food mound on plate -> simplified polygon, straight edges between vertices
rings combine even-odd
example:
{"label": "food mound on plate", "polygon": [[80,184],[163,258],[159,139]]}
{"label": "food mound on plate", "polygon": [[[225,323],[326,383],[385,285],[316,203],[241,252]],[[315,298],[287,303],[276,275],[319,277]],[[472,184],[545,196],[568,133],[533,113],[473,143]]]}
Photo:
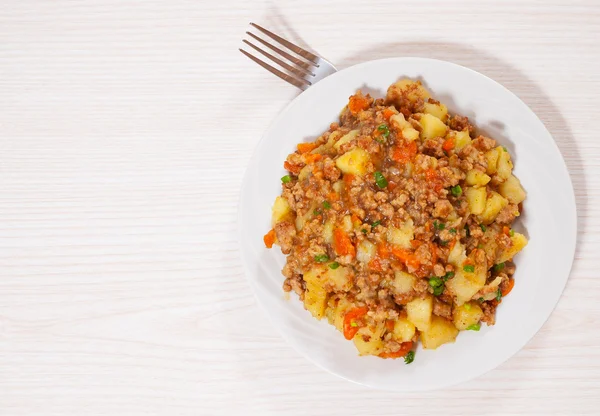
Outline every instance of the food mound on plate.
{"label": "food mound on plate", "polygon": [[420,339],[424,348],[433,349],[453,341],[461,330],[479,330],[482,322],[494,325],[496,308],[513,287],[515,267],[511,260],[527,243],[527,238],[510,227],[520,214],[526,194],[519,180],[514,176],[510,153],[493,139],[478,134],[467,118],[449,114],[446,106],[433,98],[420,83],[405,79],[390,86],[384,99],[374,99],[359,92],[350,97],[338,121],[313,142],[298,144],[296,151],[288,156],[283,166],[289,173],[282,177],[282,194],[276,198],[272,212],[272,229],[263,237],[267,247],[277,244],[286,256],[284,291],[296,291],[308,312],[318,319],[325,318],[354,343],[360,354],[389,358],[403,357],[408,364],[413,360],[415,343]]}

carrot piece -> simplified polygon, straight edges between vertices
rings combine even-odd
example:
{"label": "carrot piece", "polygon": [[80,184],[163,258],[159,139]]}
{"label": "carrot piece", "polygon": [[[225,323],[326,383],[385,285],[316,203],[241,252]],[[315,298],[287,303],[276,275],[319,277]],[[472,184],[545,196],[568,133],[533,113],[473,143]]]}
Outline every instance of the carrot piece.
{"label": "carrot piece", "polygon": [[344,183],[349,187],[351,186],[354,179],[354,175],[352,174],[344,174],[343,179]]}
{"label": "carrot piece", "polygon": [[300,172],[301,168],[300,166],[292,164],[287,161],[285,161],[284,164],[284,169],[285,169],[297,175]]}
{"label": "carrot piece", "polygon": [[392,159],[397,162],[405,163],[409,161],[416,155],[417,151],[417,146],[415,140],[403,146],[398,146],[394,148],[392,155]]}
{"label": "carrot piece", "polygon": [[413,346],[413,341],[408,341],[410,342],[406,342],[402,343],[400,348],[397,352],[381,353],[380,352],[379,357],[384,358],[393,358],[391,359],[399,358],[404,356],[409,353],[408,352],[412,350]]}
{"label": "carrot piece", "polygon": [[321,159],[322,157],[322,155],[318,154],[306,154],[305,156],[304,154],[304,159],[307,164],[313,163]]}
{"label": "carrot piece", "polygon": [[505,286],[503,286],[501,293],[503,298],[511,292],[513,288],[515,283],[513,278],[510,278]]}
{"label": "carrot piece", "polygon": [[389,319],[385,321],[385,326],[388,331],[392,331],[394,328],[395,323],[394,320]]}
{"label": "carrot piece", "polygon": [[378,256],[384,259],[385,259],[389,258],[390,254],[390,250],[387,244],[383,243],[377,246]]}
{"label": "carrot piece", "polygon": [[351,113],[354,115],[358,114],[360,111],[365,110],[369,108],[369,103],[367,99],[361,96],[357,95],[354,95],[350,97],[348,107]]}
{"label": "carrot piece", "polygon": [[383,112],[383,116],[386,121],[390,121],[389,120],[396,112],[390,108],[386,108]]}
{"label": "carrot piece", "polygon": [[408,266],[410,266],[415,269],[419,267],[420,263],[416,257],[411,251],[404,249],[398,247],[392,246],[392,254],[402,262]]}
{"label": "carrot piece", "polygon": [[447,152],[450,152],[455,146],[455,139],[452,137],[444,141],[442,148]]}
{"label": "carrot piece", "polygon": [[351,340],[355,336],[359,329],[359,327],[364,325],[364,323],[358,320],[367,314],[368,310],[366,307],[361,307],[350,310],[344,317],[343,328],[344,337],[348,340]]}
{"label": "carrot piece", "polygon": [[264,241],[266,247],[270,249],[273,245],[276,237],[274,229],[272,229],[263,237],[263,241]]}
{"label": "carrot piece", "polygon": [[341,256],[344,255],[348,255],[355,256],[355,249],[349,237],[342,229],[336,228],[334,231],[334,248],[337,254]]}
{"label": "carrot piece", "polygon": [[503,226],[503,230],[502,228],[503,233],[507,236],[510,236],[510,228],[507,226]]}
{"label": "carrot piece", "polygon": [[299,152],[303,154],[306,153],[307,153],[313,150],[317,147],[317,144],[313,143],[299,143],[297,146]]}
{"label": "carrot piece", "polygon": [[383,271],[380,260],[377,258],[373,258],[368,264],[369,269],[380,272]]}

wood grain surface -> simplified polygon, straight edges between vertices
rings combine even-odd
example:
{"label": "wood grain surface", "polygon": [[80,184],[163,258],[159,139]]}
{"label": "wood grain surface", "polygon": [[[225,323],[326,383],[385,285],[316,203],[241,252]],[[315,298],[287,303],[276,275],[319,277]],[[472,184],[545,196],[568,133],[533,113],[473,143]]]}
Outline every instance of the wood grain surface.
{"label": "wood grain surface", "polygon": [[[600,144],[597,127],[600,86],[600,4],[594,0],[556,1],[340,1],[146,0],[73,1],[5,0],[0,7],[0,416],[35,415],[457,415],[598,415],[600,402]],[[247,163],[264,129],[298,92],[237,52],[249,21],[255,21],[304,46],[308,45],[341,68],[372,59],[397,56],[435,57],[465,65],[495,79],[516,93],[538,114],[553,135],[567,163],[577,196],[579,227],[576,261],[563,297],[545,326],[521,352],[493,371],[477,379],[443,391],[415,394],[379,392],[349,383],[319,369],[300,356],[276,333],[257,304],[244,277],[238,254],[236,216],[241,180]]]}

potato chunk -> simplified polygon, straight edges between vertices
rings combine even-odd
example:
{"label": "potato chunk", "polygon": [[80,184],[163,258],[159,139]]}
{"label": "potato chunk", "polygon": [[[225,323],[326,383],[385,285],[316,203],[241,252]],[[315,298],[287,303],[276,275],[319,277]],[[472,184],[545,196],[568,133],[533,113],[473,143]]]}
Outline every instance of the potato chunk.
{"label": "potato chunk", "polygon": [[454,277],[448,280],[445,287],[456,296],[456,301],[457,305],[461,305],[466,302],[472,299],[472,298],[485,284],[487,274],[485,268],[477,267],[473,273],[465,272],[462,266],[456,270]]}
{"label": "potato chunk", "polygon": [[395,277],[392,286],[393,293],[401,295],[401,294],[405,294],[411,292],[416,282],[416,277],[409,273],[402,271],[397,270],[395,273]]}
{"label": "potato chunk", "polygon": [[438,118],[430,114],[422,114],[419,122],[422,128],[420,136],[423,140],[436,138],[437,137],[445,137],[447,132],[448,128],[445,123]]}
{"label": "potato chunk", "polygon": [[391,116],[390,121],[391,125],[395,128],[401,132],[402,137],[406,140],[410,142],[415,140],[419,137],[419,133],[404,117],[403,113],[398,113]]}
{"label": "potato chunk", "polygon": [[357,175],[364,175],[366,172],[368,164],[370,160],[369,154],[364,150],[360,148],[355,148],[340,156],[336,161],[336,166],[344,173],[352,174]]}
{"label": "potato chunk", "polygon": [[388,89],[386,99],[388,101],[398,102],[400,98],[408,101],[413,104],[420,100],[425,101],[430,97],[429,92],[422,86],[421,82],[408,79],[403,79],[391,85]]}
{"label": "potato chunk", "polygon": [[486,173],[489,175],[493,174],[497,172],[497,168],[499,155],[503,150],[501,147],[497,147],[488,151],[484,154],[484,156],[487,162],[487,168]]}
{"label": "potato chunk", "polygon": [[475,169],[471,169],[468,173],[467,171],[466,182],[467,184],[473,186],[484,186],[492,179],[488,175],[480,171]]}
{"label": "potato chunk", "polygon": [[472,325],[478,324],[483,316],[483,312],[480,306],[475,302],[469,302],[455,308],[453,312],[453,322],[457,329],[461,330],[465,330]]}
{"label": "potato chunk", "polygon": [[510,203],[514,204],[518,204],[524,201],[526,197],[526,193],[521,184],[519,180],[514,175],[510,175],[504,183],[499,186],[499,193],[507,199]]}
{"label": "potato chunk", "polygon": [[435,104],[427,102],[424,105],[424,113],[433,115],[442,121],[446,122],[448,118],[448,110],[446,106],[441,103]]}
{"label": "potato chunk", "polygon": [[486,205],[486,200],[487,192],[485,187],[478,188],[469,187],[465,189],[465,196],[467,200],[469,211],[473,214],[477,215],[481,214],[484,210]]}
{"label": "potato chunk", "polygon": [[376,251],[376,246],[370,241],[365,239],[360,242],[357,247],[357,253],[356,257],[359,262],[365,263],[369,263],[375,255]]}
{"label": "potato chunk", "polygon": [[358,136],[359,130],[352,130],[340,138],[333,146],[336,150],[339,150],[342,145],[349,142],[353,140]]}
{"label": "potato chunk", "polygon": [[511,238],[513,245],[505,251],[500,255],[496,262],[497,263],[501,263],[511,259],[527,245],[528,241],[526,237],[522,234],[515,232]]}
{"label": "potato chunk", "polygon": [[272,208],[272,224],[273,226],[278,223],[290,217],[292,213],[291,212],[290,206],[287,200],[281,196],[277,196],[275,200],[274,204]]}
{"label": "potato chunk", "polygon": [[411,242],[414,238],[414,224],[412,219],[408,219],[400,228],[390,227],[387,232],[387,240],[392,244],[397,245],[403,248],[409,249],[412,247]]}
{"label": "potato chunk", "polygon": [[497,168],[497,174],[500,178],[505,180],[509,178],[512,172],[513,166],[510,155],[507,150],[502,149],[499,153]]}
{"label": "potato chunk", "polygon": [[433,308],[433,298],[428,294],[425,298],[417,298],[407,303],[406,307],[407,315],[407,319],[415,325],[420,331],[424,331],[428,329],[431,323],[431,319]]}
{"label": "potato chunk", "polygon": [[453,324],[451,321],[434,315],[432,318],[430,326],[427,330],[422,332],[421,337],[424,349],[435,349],[444,344],[454,342],[459,331]]}
{"label": "potato chunk", "polygon": [[304,294],[304,303],[305,307],[315,318],[320,320],[324,316],[327,299],[327,293],[324,288],[318,285],[312,283],[306,282],[306,290]]}
{"label": "potato chunk", "polygon": [[478,218],[486,225],[492,223],[496,218],[498,214],[502,209],[508,205],[508,200],[499,194],[493,191],[491,191],[486,201],[486,205],[484,210]]}
{"label": "potato chunk", "polygon": [[394,325],[393,333],[393,337],[396,341],[401,342],[408,342],[412,340],[416,332],[414,324],[404,317],[399,317],[396,321]]}

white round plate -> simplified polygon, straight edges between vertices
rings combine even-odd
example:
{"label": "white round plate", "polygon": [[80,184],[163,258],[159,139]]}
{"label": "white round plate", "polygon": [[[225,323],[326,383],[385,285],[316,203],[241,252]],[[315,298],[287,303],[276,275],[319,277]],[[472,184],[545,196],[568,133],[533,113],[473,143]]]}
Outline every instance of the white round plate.
{"label": "white round plate", "polygon": [[[403,391],[432,390],[469,380],[495,368],[521,349],[544,324],[559,299],[568,278],[574,256],[576,241],[576,209],[573,189],[566,166],[554,141],[540,120],[518,97],[496,82],[472,70],[448,62],[419,58],[393,58],[363,63],[335,73],[311,87],[293,100],[271,125],[256,149],[248,167],[242,188],[239,215],[242,260],[248,278],[258,300],[277,329],[299,352],[319,366],[345,379],[379,389]],[[479,130],[509,148],[514,161],[515,173],[528,193],[523,214],[515,227],[529,237],[529,244],[516,258],[515,288],[497,309],[496,324],[489,328],[484,325],[480,332],[466,331],[459,334],[455,343],[443,345],[436,350],[417,349],[413,364],[405,365],[403,361],[358,356],[353,343],[348,341],[325,320],[317,321],[305,310],[295,294],[285,297],[282,287],[285,258],[277,246],[270,250],[265,248],[262,237],[270,228],[271,205],[281,190],[280,178],[285,174],[282,165],[288,154],[295,151],[297,143],[315,139],[335,121],[350,96],[359,88],[375,97],[383,97],[389,85],[403,77],[420,79],[435,98],[446,104],[451,112],[467,116]]]}

